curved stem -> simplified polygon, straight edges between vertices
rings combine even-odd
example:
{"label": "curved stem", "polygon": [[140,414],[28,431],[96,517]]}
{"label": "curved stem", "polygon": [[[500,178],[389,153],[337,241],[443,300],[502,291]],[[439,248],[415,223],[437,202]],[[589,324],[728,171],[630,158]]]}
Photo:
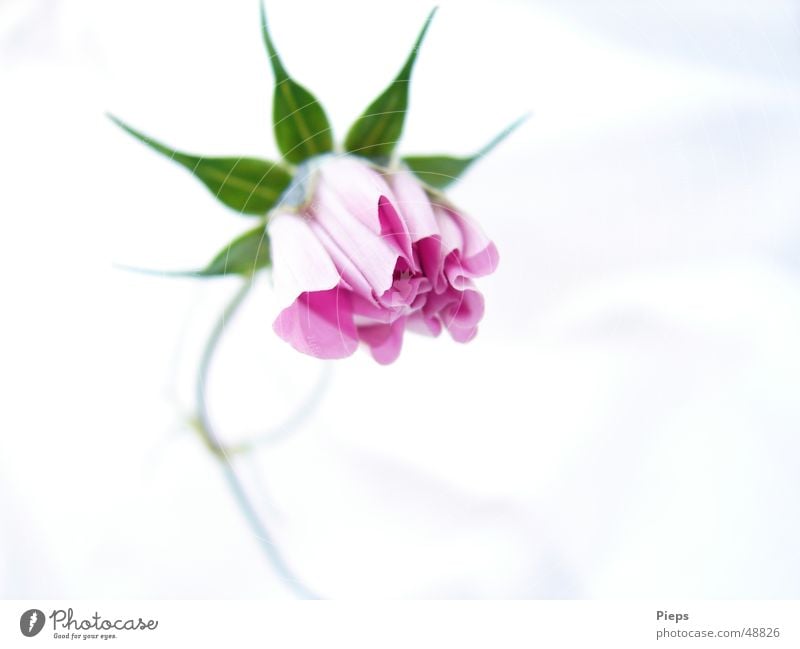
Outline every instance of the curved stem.
{"label": "curved stem", "polygon": [[224,460],[228,457],[227,449],[221,444],[210,423],[205,395],[210,366],[228,322],[235,314],[249,292],[252,284],[251,280],[247,279],[223,310],[209,336],[204,347],[198,368],[195,389],[196,406],[197,410],[196,415],[199,432],[203,440],[214,455]]}
{"label": "curved stem", "polygon": [[207,381],[212,360],[229,321],[235,314],[249,292],[253,281],[248,277],[224,309],[208,338],[201,357],[197,375],[196,388],[196,415],[195,426],[206,446],[219,461],[231,491],[243,515],[258,541],[264,554],[278,575],[293,591],[300,599],[319,599],[316,595],[304,587],[302,583],[294,576],[279,551],[270,534],[247,495],[240,479],[232,463],[227,449],[220,441],[211,425],[205,396]]}

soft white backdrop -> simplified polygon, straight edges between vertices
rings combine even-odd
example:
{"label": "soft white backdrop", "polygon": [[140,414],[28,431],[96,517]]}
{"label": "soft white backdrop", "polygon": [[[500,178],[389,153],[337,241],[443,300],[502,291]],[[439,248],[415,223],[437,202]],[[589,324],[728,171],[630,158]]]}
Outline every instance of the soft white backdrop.
{"label": "soft white backdrop", "polygon": [[[304,582],[325,597],[800,597],[800,342],[800,32],[795,1],[443,2],[418,60],[403,151],[470,153],[524,111],[534,111],[528,123],[467,175],[452,196],[482,222],[501,250],[498,273],[482,283],[489,307],[479,337],[468,345],[410,337],[397,364],[380,368],[364,353],[329,367],[293,352],[271,334],[269,282],[261,281],[223,346],[210,389],[212,413],[224,431],[277,430],[321,383],[316,406],[292,433],[263,446],[248,469],[250,488],[287,559]],[[114,128],[102,115],[107,110],[177,147],[206,154],[276,155],[269,124],[271,77],[260,41],[257,2],[3,0],[0,4],[0,178],[0,268],[4,306],[0,329],[0,595],[4,597],[286,597],[234,506],[217,467],[185,425],[198,346],[235,282],[194,283],[125,273],[113,264],[180,269],[200,265],[249,222],[219,206],[193,178]],[[290,72],[324,101],[339,136],[401,64],[430,6],[427,2],[272,2],[267,4],[274,37]]]}

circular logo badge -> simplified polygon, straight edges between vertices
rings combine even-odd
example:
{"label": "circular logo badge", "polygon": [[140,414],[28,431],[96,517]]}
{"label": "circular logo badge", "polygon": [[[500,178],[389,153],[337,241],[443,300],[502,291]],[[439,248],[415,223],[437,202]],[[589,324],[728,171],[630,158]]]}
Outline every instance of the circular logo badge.
{"label": "circular logo badge", "polygon": [[31,637],[36,635],[43,629],[45,622],[45,615],[41,610],[35,609],[31,609],[24,612],[20,618],[20,629],[23,635],[27,637]]}

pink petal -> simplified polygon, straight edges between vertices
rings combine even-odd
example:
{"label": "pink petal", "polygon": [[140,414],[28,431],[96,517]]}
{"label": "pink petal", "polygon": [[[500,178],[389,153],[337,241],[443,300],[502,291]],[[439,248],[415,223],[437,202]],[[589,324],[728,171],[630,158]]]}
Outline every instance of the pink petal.
{"label": "pink petal", "polygon": [[439,230],[430,200],[427,194],[418,180],[409,171],[401,170],[394,173],[388,178],[395,196],[393,204],[400,212],[413,242],[417,242],[421,239],[439,234]]}
{"label": "pink petal", "polygon": [[310,219],[310,228],[332,260],[344,283],[356,294],[375,303],[374,291],[364,275],[356,265],[342,250],[324,229]]}
{"label": "pink petal", "polygon": [[378,301],[381,306],[400,309],[404,307],[410,307],[420,294],[430,290],[430,281],[425,277],[415,272],[404,258],[399,258],[395,267],[392,287],[379,297]]}
{"label": "pink petal", "polygon": [[464,258],[470,258],[480,253],[490,245],[491,241],[473,220],[465,214],[443,205],[435,205],[434,209],[443,240],[448,250],[458,249]]}
{"label": "pink petal", "polygon": [[452,338],[458,342],[467,342],[473,338],[477,332],[477,326],[484,314],[484,300],[480,293],[471,288],[462,291],[450,287],[447,292],[440,294],[430,294],[428,300],[423,309],[423,313],[428,317],[437,316],[448,330]]}
{"label": "pink petal", "polygon": [[492,242],[488,247],[478,255],[465,259],[457,252],[450,253],[444,261],[444,274],[450,284],[456,288],[463,289],[470,284],[470,279],[490,274],[495,270],[498,264],[499,258],[496,248]]}
{"label": "pink petal", "polygon": [[470,257],[463,258],[462,263],[472,277],[481,277],[493,273],[496,269],[499,263],[499,254],[494,243],[490,242],[488,246],[478,253]]}
{"label": "pink petal", "polygon": [[435,316],[426,316],[420,309],[407,317],[407,328],[416,333],[437,337],[441,334],[442,327],[441,321]]}
{"label": "pink petal", "polygon": [[460,288],[466,278],[478,277],[490,274],[495,271],[499,262],[499,256],[495,245],[468,216],[437,204],[434,209],[441,233],[443,250],[445,256],[444,271],[450,283]]}
{"label": "pink petal", "polygon": [[472,290],[466,290],[460,293],[459,300],[442,315],[443,323],[455,341],[464,343],[472,339],[477,333],[477,326],[484,313],[484,299],[479,292]]}
{"label": "pink petal", "polygon": [[272,325],[276,333],[300,352],[324,359],[334,359],[347,357],[353,353],[358,345],[357,331],[353,319],[353,315],[349,292],[342,288],[338,287],[327,291],[302,293],[291,306],[283,310]]}
{"label": "pink petal", "polygon": [[403,335],[405,324],[405,318],[401,317],[390,324],[379,324],[358,327],[359,338],[370,347],[374,359],[381,364],[388,364],[396,360],[400,353],[402,346]]}
{"label": "pink petal", "polygon": [[398,249],[409,261],[413,260],[413,255],[411,241],[407,228],[405,224],[387,196],[381,195],[378,201],[378,211],[382,236],[394,242]]}
{"label": "pink petal", "polygon": [[[320,227],[328,237],[320,236],[330,255],[340,267],[344,267],[347,262],[361,274],[375,295],[380,295],[390,288],[393,280],[393,273],[398,253],[389,242],[374,232],[352,213],[340,198],[339,194],[326,184],[319,183],[315,196],[315,201],[310,209],[311,217],[311,228],[316,231]],[[377,220],[377,197],[372,206],[372,210]]]}
{"label": "pink petal", "polygon": [[329,255],[311,230],[306,219],[293,213],[277,213],[270,218],[268,226],[272,259],[272,276],[280,306],[285,307],[293,303],[301,293],[327,290],[336,286],[340,280],[339,274]]}
{"label": "pink petal", "polygon": [[325,187],[334,194],[345,210],[364,224],[375,234],[382,234],[382,227],[377,209],[380,196],[385,196],[393,201],[393,195],[389,186],[380,174],[364,162],[349,156],[328,159],[319,169],[318,188]]}
{"label": "pink petal", "polygon": [[354,292],[351,296],[355,323],[358,326],[377,323],[389,323],[398,317],[398,310],[387,308],[371,300],[368,300]]}
{"label": "pink petal", "polygon": [[429,237],[422,239],[415,244],[417,253],[418,262],[423,272],[430,282],[434,292],[441,293],[447,288],[447,280],[444,273],[444,261],[445,255],[441,239],[437,234],[437,236]]}

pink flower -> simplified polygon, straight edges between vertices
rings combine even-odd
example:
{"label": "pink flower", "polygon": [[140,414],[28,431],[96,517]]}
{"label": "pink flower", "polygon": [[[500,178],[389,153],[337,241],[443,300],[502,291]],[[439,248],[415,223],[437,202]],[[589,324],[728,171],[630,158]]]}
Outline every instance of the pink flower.
{"label": "pink flower", "polygon": [[274,284],[282,309],[273,326],[277,334],[300,352],[327,359],[349,357],[363,341],[380,364],[392,363],[399,355],[405,328],[437,337],[444,326],[456,342],[467,342],[474,337],[484,310],[483,296],[473,286],[472,279],[494,272],[499,260],[496,248],[471,219],[449,206],[432,201],[418,181],[407,170],[384,175],[354,157],[330,157],[322,162],[311,180],[313,198],[300,212],[279,208],[269,220]]}

